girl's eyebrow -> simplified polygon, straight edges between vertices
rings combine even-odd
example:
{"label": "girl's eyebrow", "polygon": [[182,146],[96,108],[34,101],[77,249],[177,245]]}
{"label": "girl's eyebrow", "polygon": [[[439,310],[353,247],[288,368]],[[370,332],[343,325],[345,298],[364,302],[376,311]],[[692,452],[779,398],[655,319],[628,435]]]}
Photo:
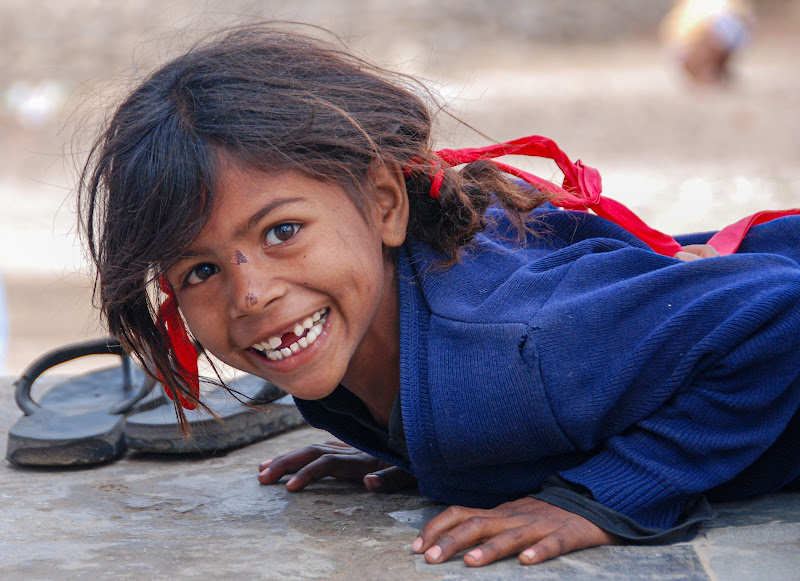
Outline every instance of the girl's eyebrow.
{"label": "girl's eyebrow", "polygon": [[302,198],[295,197],[293,198],[285,198],[271,201],[256,212],[248,219],[243,229],[238,229],[237,234],[241,234],[254,228],[260,220],[276,209],[287,204],[290,204],[302,201]]}

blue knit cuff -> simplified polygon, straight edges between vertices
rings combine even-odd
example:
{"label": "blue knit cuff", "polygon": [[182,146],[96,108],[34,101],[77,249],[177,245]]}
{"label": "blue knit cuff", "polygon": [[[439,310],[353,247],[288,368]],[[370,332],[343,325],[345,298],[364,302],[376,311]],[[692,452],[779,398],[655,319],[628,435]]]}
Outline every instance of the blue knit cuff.
{"label": "blue knit cuff", "polygon": [[687,502],[684,510],[673,527],[666,529],[655,528],[642,526],[632,519],[593,500],[590,493],[584,487],[570,483],[557,476],[548,480],[540,492],[530,496],[578,515],[588,520],[600,528],[619,537],[629,543],[648,545],[666,544],[690,540],[704,521],[713,519],[716,515],[703,495],[692,496]]}

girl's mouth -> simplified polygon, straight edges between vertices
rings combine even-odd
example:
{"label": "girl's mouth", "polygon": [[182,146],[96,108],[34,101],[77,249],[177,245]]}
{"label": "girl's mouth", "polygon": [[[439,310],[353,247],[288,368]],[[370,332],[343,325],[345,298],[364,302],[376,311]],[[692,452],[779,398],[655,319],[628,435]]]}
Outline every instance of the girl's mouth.
{"label": "girl's mouth", "polygon": [[316,312],[295,324],[293,330],[284,334],[280,337],[274,336],[269,338],[265,341],[252,345],[252,348],[258,351],[263,355],[273,361],[280,361],[304,350],[314,342],[321,333],[330,309],[326,307]]}

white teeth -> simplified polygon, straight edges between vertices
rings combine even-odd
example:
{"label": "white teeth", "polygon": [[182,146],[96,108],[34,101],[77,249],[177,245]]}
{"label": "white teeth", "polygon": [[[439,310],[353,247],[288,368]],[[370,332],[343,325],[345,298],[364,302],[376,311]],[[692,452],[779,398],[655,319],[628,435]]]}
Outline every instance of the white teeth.
{"label": "white teeth", "polygon": [[321,334],[322,330],[327,318],[328,309],[322,309],[309,316],[295,324],[292,330],[295,335],[299,337],[296,341],[287,346],[281,348],[283,341],[281,337],[274,336],[265,341],[255,344],[251,347],[260,351],[271,360],[278,361],[297,353],[311,345]]}

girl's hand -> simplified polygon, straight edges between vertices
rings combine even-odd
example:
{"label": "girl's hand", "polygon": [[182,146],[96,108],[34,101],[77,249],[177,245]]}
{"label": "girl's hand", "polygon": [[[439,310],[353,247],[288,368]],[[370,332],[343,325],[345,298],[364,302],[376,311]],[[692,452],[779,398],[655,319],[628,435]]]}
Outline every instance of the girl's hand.
{"label": "girl's hand", "polygon": [[618,539],[582,517],[533,498],[527,497],[486,510],[452,506],[427,523],[413,543],[412,550],[416,553],[425,553],[425,560],[430,563],[441,563],[463,550],[479,545],[464,556],[464,562],[469,566],[482,566],[512,554],[518,554],[521,564],[535,564],[572,551],[599,545],[618,544]]}
{"label": "girl's hand", "polygon": [[353,481],[362,481],[368,490],[373,491],[389,492],[417,484],[416,479],[404,471],[379,460],[357,449],[338,441],[333,441],[322,444],[311,445],[263,462],[259,466],[259,482],[263,484],[273,484],[286,474],[295,474],[286,484],[288,491],[299,491],[311,483],[329,476],[339,479]]}
{"label": "girl's hand", "polygon": [[683,261],[690,261],[705,258],[715,257],[719,256],[718,251],[713,247],[707,244],[696,244],[684,246],[680,252],[677,252],[673,257]]}

